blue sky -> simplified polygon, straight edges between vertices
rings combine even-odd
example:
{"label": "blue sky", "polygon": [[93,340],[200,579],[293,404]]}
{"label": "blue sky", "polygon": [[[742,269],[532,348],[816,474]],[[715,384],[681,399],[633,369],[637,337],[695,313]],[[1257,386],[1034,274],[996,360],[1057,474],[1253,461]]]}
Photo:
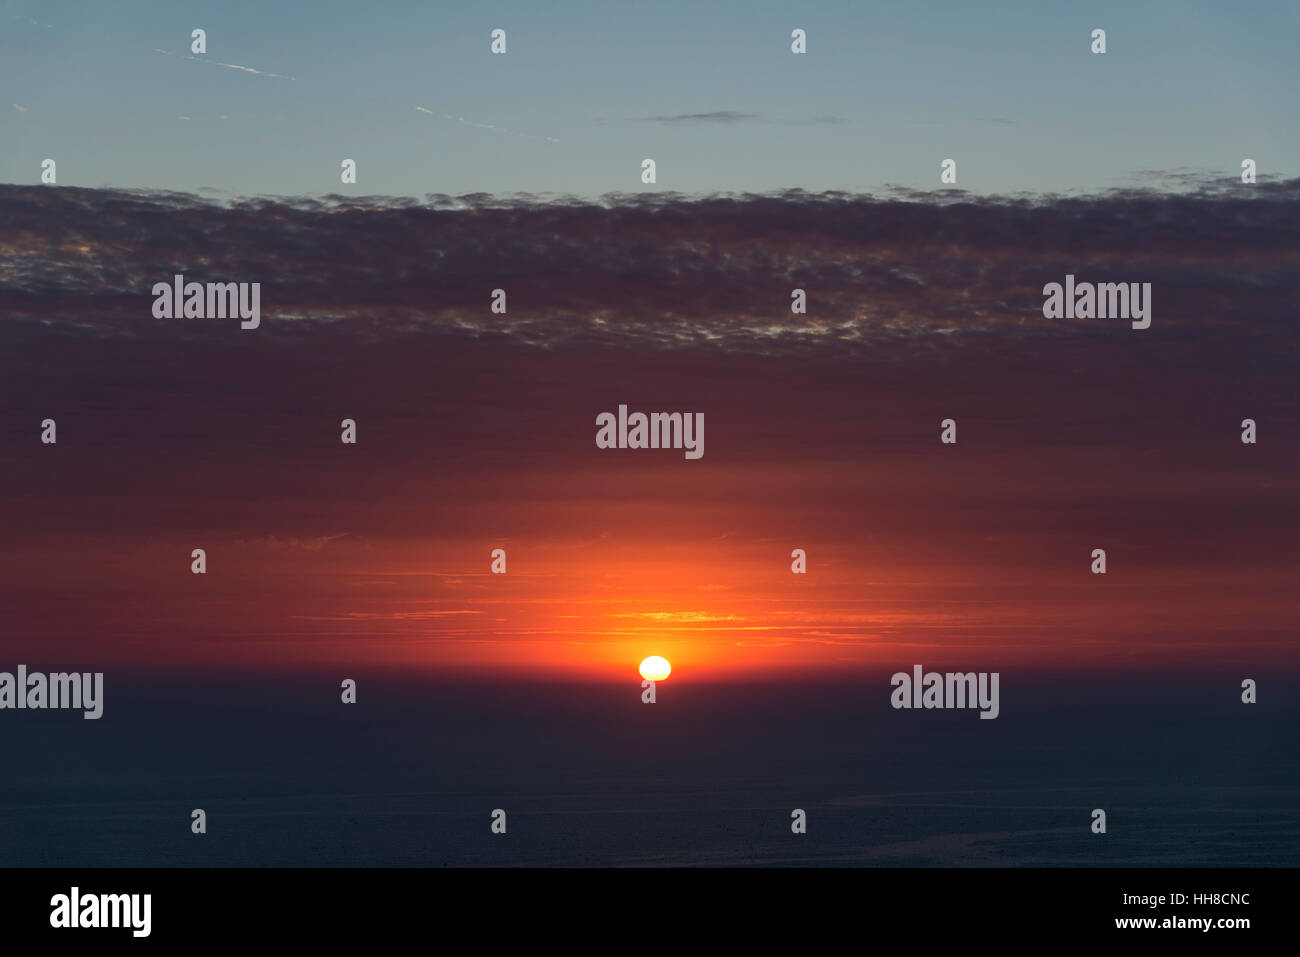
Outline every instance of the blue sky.
{"label": "blue sky", "polygon": [[[1236,177],[1243,157],[1255,158],[1262,177],[1294,177],[1300,169],[1300,72],[1294,65],[1300,6],[1292,3],[1013,3],[988,11],[970,3],[472,3],[17,3],[0,5],[0,182],[37,183],[45,156],[57,160],[59,185],[216,191],[240,195],[404,195],[535,192],[588,196],[650,189],[691,194],[802,189],[873,192],[890,185],[937,190],[942,159],[958,160],[958,186],[976,193],[1089,191],[1153,183],[1144,169]],[[185,59],[194,27],[207,30],[207,64]],[[790,53],[790,30],[807,29],[809,53]],[[508,54],[489,53],[489,32],[507,30]],[[657,160],[658,184],[640,184],[642,158]],[[1090,54],[1090,30],[1107,30],[1108,53]],[[358,184],[339,182],[344,157],[358,161]],[[260,75],[214,64],[234,64],[282,76]]]}

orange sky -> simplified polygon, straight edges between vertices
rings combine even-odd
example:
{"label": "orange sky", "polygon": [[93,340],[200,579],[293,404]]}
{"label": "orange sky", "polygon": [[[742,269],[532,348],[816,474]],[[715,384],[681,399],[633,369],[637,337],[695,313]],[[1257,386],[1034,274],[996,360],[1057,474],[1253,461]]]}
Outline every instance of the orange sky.
{"label": "orange sky", "polygon": [[[693,245],[653,210],[520,209],[483,215],[368,213],[363,225],[402,257],[400,270],[353,234],[307,210],[188,210],[184,220],[229,226],[209,240],[235,265],[256,249],[268,272],[263,326],[254,334],[215,323],[153,320],[146,278],[172,274],[169,207],[136,196],[112,215],[143,215],[148,242],[122,245],[91,215],[98,193],[56,193],[63,232],[91,237],[113,268],[36,267],[11,250],[23,314],[44,310],[56,319],[10,321],[0,362],[3,529],[0,574],[7,658],[81,670],[93,663],[231,669],[378,668],[634,680],[639,659],[661,653],[674,663],[673,682],[948,665],[981,671],[1011,668],[1295,667],[1295,571],[1300,554],[1300,433],[1293,310],[1279,291],[1294,256],[1249,224],[1294,230],[1284,202],[1224,200],[1219,216],[1258,263],[1259,276],[1245,283],[1201,226],[1213,206],[1150,197],[1048,206],[765,202],[682,206],[705,241]],[[1043,321],[1038,290],[1088,256],[1158,280],[1151,329]],[[706,446],[699,461],[675,451],[596,448],[596,416],[618,409],[704,413]],[[816,288],[814,316],[789,316],[791,273]],[[492,316],[472,288],[511,285],[511,316]],[[290,265],[275,256],[289,239],[337,258]],[[1182,223],[1139,239],[1128,229],[1155,208]],[[421,226],[456,226],[460,267],[434,256],[446,238]],[[489,574],[491,548],[507,548],[508,574]],[[41,445],[38,423],[57,418],[59,443]],[[1107,549],[1109,574],[1090,574],[1091,549]],[[809,574],[790,574],[791,549],[807,549]],[[190,575],[190,551],[207,549],[208,574]],[[339,421],[358,422],[358,445],[340,444]],[[957,445],[939,443],[941,419],[957,421]],[[1244,416],[1258,421],[1258,444],[1239,441]],[[338,303],[338,320],[305,319]]]}

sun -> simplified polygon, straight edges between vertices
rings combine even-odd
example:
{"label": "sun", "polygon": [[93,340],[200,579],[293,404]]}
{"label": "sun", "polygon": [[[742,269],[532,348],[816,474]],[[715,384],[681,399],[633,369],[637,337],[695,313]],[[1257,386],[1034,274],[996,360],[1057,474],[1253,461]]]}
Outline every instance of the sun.
{"label": "sun", "polygon": [[646,658],[640,663],[639,670],[641,675],[644,679],[657,682],[666,679],[671,672],[671,665],[668,660],[660,656],[651,656]]}

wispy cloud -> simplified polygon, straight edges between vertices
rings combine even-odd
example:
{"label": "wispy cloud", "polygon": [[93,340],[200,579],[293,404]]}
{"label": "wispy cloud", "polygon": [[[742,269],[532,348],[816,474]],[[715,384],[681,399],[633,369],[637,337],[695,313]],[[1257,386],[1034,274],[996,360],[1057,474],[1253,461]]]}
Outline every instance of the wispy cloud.
{"label": "wispy cloud", "polygon": [[665,123],[707,123],[730,124],[761,119],[761,114],[732,111],[714,111],[705,113],[648,116],[637,118],[643,121],[649,121]]}
{"label": "wispy cloud", "polygon": [[[549,136],[540,136],[509,129],[498,125],[474,122],[462,117],[445,114],[440,114],[444,118],[468,126],[500,132],[524,138],[539,140],[558,144],[559,139]],[[429,115],[437,115],[432,110],[416,105],[416,110]]]}
{"label": "wispy cloud", "polygon": [[15,103],[13,103],[10,105],[17,110],[23,112],[28,112],[27,108]]}
{"label": "wispy cloud", "polygon": [[820,116],[807,119],[778,119],[768,118],[764,114],[735,111],[711,111],[713,112],[647,116],[635,118],[643,122],[656,122],[664,124],[711,124],[729,125],[748,122],[761,124],[802,126],[809,125],[837,125],[845,122],[844,118],[832,116]]}
{"label": "wispy cloud", "polygon": [[[283,121],[287,118],[282,115],[237,114],[218,114],[215,118],[221,120],[266,120]],[[191,121],[193,117],[186,115],[181,115],[176,118],[183,121]]]}
{"label": "wispy cloud", "polygon": [[1176,183],[1183,185],[1192,185],[1215,180],[1215,174],[1205,170],[1195,170],[1189,167],[1178,167],[1169,169],[1143,169],[1137,170],[1127,176],[1126,180],[1145,183],[1152,183],[1166,186]]}
{"label": "wispy cloud", "polygon": [[245,66],[227,63],[210,59],[188,55],[175,54],[155,47],[154,52],[166,55],[241,71],[260,76],[272,78],[284,78],[296,81],[296,77],[268,72]]}
{"label": "wispy cloud", "polygon": [[481,615],[485,612],[480,609],[456,609],[452,610],[427,610],[412,612],[348,612],[342,615],[335,616],[291,615],[290,617],[297,620],[349,622],[366,621],[420,621],[460,615]]}
{"label": "wispy cloud", "polygon": [[621,613],[611,616],[615,618],[647,619],[659,622],[694,623],[705,623],[729,621],[743,621],[747,620],[744,616],[730,615],[713,615],[706,612],[635,612],[633,613]]}
{"label": "wispy cloud", "polygon": [[274,535],[269,535],[250,540],[237,540],[236,545],[264,547],[275,550],[288,549],[300,549],[312,552],[319,551],[334,542],[348,537],[348,533],[340,533],[305,538],[293,537],[284,538]]}

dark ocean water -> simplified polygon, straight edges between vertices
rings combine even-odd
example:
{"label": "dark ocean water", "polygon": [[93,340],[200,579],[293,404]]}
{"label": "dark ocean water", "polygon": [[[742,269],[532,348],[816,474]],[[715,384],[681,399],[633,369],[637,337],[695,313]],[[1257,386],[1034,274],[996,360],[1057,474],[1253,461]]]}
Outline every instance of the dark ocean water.
{"label": "dark ocean water", "polygon": [[[871,675],[860,684],[702,686],[669,679],[654,706],[639,703],[640,686],[425,682],[359,675],[359,704],[342,705],[334,677],[271,680],[105,676],[105,717],[90,722],[71,712],[0,712],[0,866],[542,866],[547,865],[1300,866],[1300,685],[1264,678],[1259,705],[1240,704],[1237,676],[1071,679],[1002,673],[1000,718],[979,721],[976,711],[892,711],[887,675]],[[1090,833],[1092,808],[1108,812],[1108,834]],[[190,833],[191,809],[207,811],[208,834]],[[790,833],[793,808],[807,811],[808,834]],[[489,832],[494,808],[507,811],[507,834]]]}

